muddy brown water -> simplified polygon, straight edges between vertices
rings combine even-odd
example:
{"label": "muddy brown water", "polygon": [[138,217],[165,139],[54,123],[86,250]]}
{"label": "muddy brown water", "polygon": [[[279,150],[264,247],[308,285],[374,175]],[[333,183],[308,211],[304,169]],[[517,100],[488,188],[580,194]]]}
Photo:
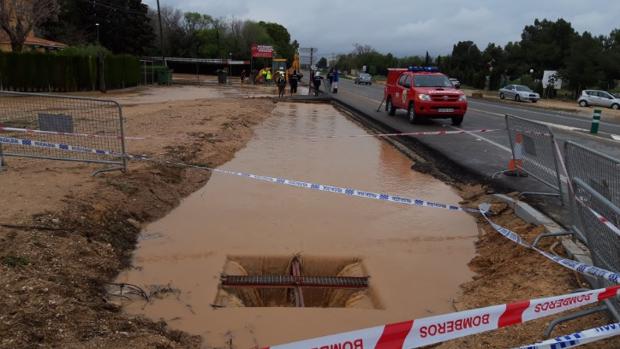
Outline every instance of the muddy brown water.
{"label": "muddy brown water", "polygon": [[[474,255],[474,240],[478,233],[474,218],[465,214],[427,208],[420,208],[289,187],[214,173],[207,185],[184,200],[181,205],[164,218],[147,226],[133,258],[133,267],[119,276],[118,281],[132,283],[147,288],[151,285],[169,285],[181,291],[150,302],[133,301],[124,304],[127,312],[167,321],[172,327],[203,336],[205,346],[228,346],[231,339],[236,349],[269,345],[453,311],[452,300],[459,294],[459,286],[473,275],[466,265]],[[454,204],[461,200],[449,186],[429,176],[410,170],[412,161],[384,141],[370,137],[353,138],[337,136],[364,134],[364,130],[329,105],[280,103],[270,118],[256,128],[255,137],[222,168],[372,191],[396,194]],[[221,274],[228,258],[250,260],[286,259],[298,253],[317,264],[312,267],[329,269],[331,261],[353,260],[361,262],[368,276],[374,305],[344,308],[240,307],[214,308]]]}

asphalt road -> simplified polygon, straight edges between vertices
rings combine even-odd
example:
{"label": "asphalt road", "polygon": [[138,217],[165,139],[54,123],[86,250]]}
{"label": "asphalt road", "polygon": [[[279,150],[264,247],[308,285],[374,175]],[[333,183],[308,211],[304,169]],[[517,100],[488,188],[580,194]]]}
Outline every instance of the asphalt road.
{"label": "asphalt road", "polygon": [[[506,103],[500,102],[479,100],[469,98],[469,110],[468,117],[475,116],[482,113],[493,116],[509,114],[533,120],[561,125],[569,127],[580,128],[585,130],[589,130],[591,121],[585,117],[565,112],[557,111],[528,106],[529,102],[525,102],[518,106],[512,103]],[[377,103],[381,102],[383,95],[383,85],[373,85],[369,86],[361,85],[355,85],[352,81],[343,79],[340,83],[340,89],[346,94],[355,94],[362,98],[373,100]],[[620,135],[620,122],[602,121],[600,125],[600,131],[606,133],[616,134]]]}
{"label": "asphalt road", "polygon": [[[590,126],[590,121],[579,115],[532,107],[526,104],[522,106],[509,103],[469,99],[469,108],[462,125],[458,127],[452,126],[449,119],[435,119],[423,124],[409,124],[404,110],[398,110],[396,116],[388,116],[383,106],[379,112],[377,109],[383,98],[383,85],[359,86],[348,80],[342,79],[339,84],[339,92],[331,95],[334,99],[354,108],[359,113],[399,132],[454,130],[498,129],[499,131],[488,133],[471,133],[460,135],[432,136],[417,136],[417,140],[462,167],[484,178],[493,178],[504,186],[522,192],[528,191],[541,192],[550,191],[547,187],[531,178],[517,178],[502,176],[492,177],[497,173],[506,169],[511,153],[504,115],[509,114],[535,121],[546,123],[551,127],[562,148],[564,140],[572,140],[620,159],[620,142],[593,136],[586,132]],[[600,131],[620,135],[620,123],[605,121],[600,124]]]}

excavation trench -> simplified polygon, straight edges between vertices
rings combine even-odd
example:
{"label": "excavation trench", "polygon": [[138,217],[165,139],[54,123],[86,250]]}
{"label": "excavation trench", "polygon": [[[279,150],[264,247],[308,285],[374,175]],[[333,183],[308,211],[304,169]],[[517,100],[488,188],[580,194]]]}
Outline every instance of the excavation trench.
{"label": "excavation trench", "polygon": [[[459,295],[459,285],[471,279],[472,273],[467,266],[474,254],[474,242],[479,232],[474,218],[464,213],[408,206],[291,187],[215,173],[204,187],[187,198],[166,217],[147,226],[133,258],[133,267],[120,275],[117,281],[131,283],[147,289],[163,285],[174,292],[160,293],[148,302],[136,300],[123,303],[127,312],[167,321],[172,327],[203,336],[205,346],[218,348],[232,344],[240,348],[262,346],[453,311],[453,300]],[[461,199],[449,186],[434,178],[411,170],[412,161],[385,141],[371,137],[349,137],[368,133],[330,105],[279,103],[271,117],[256,127],[254,139],[222,168],[251,173],[432,200],[449,204],[458,203]],[[222,284],[222,275],[291,275],[291,261],[294,256],[301,256],[301,275],[328,277],[367,277],[367,287],[356,289],[302,287],[305,307],[297,307],[290,288],[240,288]]]}
{"label": "excavation trench", "polygon": [[290,257],[230,257],[224,266],[219,290],[214,303],[214,307],[311,307],[334,308],[378,308],[379,302],[368,285],[368,274],[361,260],[353,258],[318,258],[297,256]]}

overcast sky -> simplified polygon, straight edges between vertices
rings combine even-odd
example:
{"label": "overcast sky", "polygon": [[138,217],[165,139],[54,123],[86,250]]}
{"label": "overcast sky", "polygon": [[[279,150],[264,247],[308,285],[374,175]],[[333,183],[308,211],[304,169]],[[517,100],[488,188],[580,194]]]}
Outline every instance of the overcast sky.
{"label": "overcast sky", "polygon": [[[280,23],[287,27],[293,38],[299,41],[302,47],[318,47],[321,54],[350,52],[354,43],[368,44],[383,52],[391,52],[399,56],[423,53],[427,50],[433,55],[450,53],[453,44],[461,40],[473,40],[483,50],[489,42],[504,44],[509,41],[519,40],[523,27],[538,18],[556,19],[563,18],[572,23],[574,28],[580,32],[587,30],[595,34],[608,34],[614,27],[620,27],[620,0],[462,0],[313,0],[309,1],[281,0],[160,0],[161,5],[176,7],[184,11],[194,11],[208,14],[215,17],[222,17],[271,21]],[[144,0],[153,7],[156,0]]]}

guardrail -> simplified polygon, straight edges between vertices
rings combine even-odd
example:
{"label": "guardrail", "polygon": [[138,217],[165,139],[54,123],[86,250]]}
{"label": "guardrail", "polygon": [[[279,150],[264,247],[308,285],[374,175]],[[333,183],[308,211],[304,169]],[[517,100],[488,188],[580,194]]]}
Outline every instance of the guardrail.
{"label": "guardrail", "polygon": [[[41,94],[0,91],[0,137],[26,139],[37,144],[37,148],[3,141],[2,154],[6,156],[105,164],[110,166],[95,173],[114,170],[126,170],[127,166],[123,125],[122,108],[117,102],[109,100]],[[71,152],[61,148],[52,146],[52,144],[68,144],[76,148],[83,148],[105,149],[107,153],[83,152]],[[44,146],[49,143],[49,147]]]}

